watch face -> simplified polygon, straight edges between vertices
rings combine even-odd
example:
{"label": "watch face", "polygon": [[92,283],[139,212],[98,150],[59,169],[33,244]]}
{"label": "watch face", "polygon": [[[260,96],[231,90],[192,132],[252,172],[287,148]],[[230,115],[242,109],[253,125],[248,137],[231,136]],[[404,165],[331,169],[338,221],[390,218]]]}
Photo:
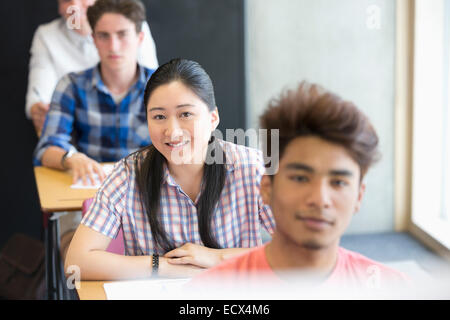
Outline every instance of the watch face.
{"label": "watch face", "polygon": [[77,152],[72,149],[70,149],[70,150],[66,152],[63,156],[61,160],[61,165],[65,168],[64,162],[71,157]]}
{"label": "watch face", "polygon": [[65,157],[66,159],[72,157],[76,152],[72,149],[70,150],[69,150]]}

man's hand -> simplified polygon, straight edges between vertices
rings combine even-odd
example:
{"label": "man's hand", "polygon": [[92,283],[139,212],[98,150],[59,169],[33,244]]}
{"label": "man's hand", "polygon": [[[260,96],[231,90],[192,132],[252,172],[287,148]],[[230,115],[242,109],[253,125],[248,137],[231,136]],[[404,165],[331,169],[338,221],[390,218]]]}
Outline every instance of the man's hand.
{"label": "man's hand", "polygon": [[208,248],[204,246],[191,243],[187,243],[182,246],[168,252],[164,256],[165,258],[169,258],[167,262],[171,264],[184,265],[188,264],[203,268],[209,268],[218,264],[222,261],[221,251],[217,249]]}
{"label": "man's hand", "polygon": [[44,124],[47,113],[49,109],[49,104],[43,103],[44,102],[39,102],[34,104],[33,104],[30,111],[32,120],[37,133],[38,133],[39,136],[41,132]]}
{"label": "man's hand", "polygon": [[95,179],[94,174],[96,173],[99,177],[100,181],[104,181],[106,175],[100,163],[88,157],[82,153],[75,153],[73,156],[65,160],[65,167],[72,170],[73,178],[73,183],[77,182],[80,177],[82,179],[83,185],[87,185],[88,179],[90,180],[90,184],[93,185],[95,184]]}

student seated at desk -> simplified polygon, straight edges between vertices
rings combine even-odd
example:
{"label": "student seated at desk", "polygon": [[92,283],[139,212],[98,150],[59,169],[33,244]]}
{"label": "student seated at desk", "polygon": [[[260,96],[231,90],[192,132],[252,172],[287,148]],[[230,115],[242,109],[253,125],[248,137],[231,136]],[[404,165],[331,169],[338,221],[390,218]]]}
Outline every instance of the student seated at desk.
{"label": "student seated at desk", "polygon": [[306,296],[312,292],[311,288],[338,288],[344,297],[345,289],[351,290],[356,288],[387,287],[391,284],[406,284],[404,275],[368,258],[339,246],[340,239],[350,222],[353,215],[359,211],[365,190],[364,176],[377,157],[378,137],[368,119],[351,103],[317,86],[304,82],[295,90],[290,90],[271,102],[268,109],[260,118],[261,128],[268,129],[267,136],[274,129],[279,129],[279,171],[274,175],[264,175],[261,184],[261,194],[265,203],[270,205],[274,215],[276,226],[271,242],[208,270],[194,278],[190,285],[202,288],[207,285],[224,290],[247,289],[251,290],[298,289]]}
{"label": "student seated at desk", "polygon": [[[219,115],[215,102],[213,86],[208,75],[198,63],[181,59],[174,59],[158,68],[148,82],[144,97],[147,110],[148,130],[153,144],[129,156],[118,163],[100,188],[93,202],[78,228],[70,245],[65,263],[65,270],[72,265],[80,266],[82,280],[105,280],[146,278],[157,275],[163,277],[189,277],[217,264],[228,258],[262,244],[260,226],[272,233],[274,223],[269,207],[263,205],[258,186],[265,171],[262,152],[217,139],[212,134],[219,123]],[[123,230],[126,256],[117,255],[105,251],[111,239],[115,238],[121,226]]]}
{"label": "student seated at desk", "polygon": [[[29,73],[25,112],[28,118],[32,120],[37,132],[41,132],[48,110],[53,91],[61,77],[71,72],[79,72],[92,67],[99,63],[99,56],[91,35],[92,31],[86,15],[87,8],[95,3],[95,0],[57,0],[59,13],[61,17],[39,27],[34,35],[30,52],[31,56],[29,66]],[[138,62],[147,68],[154,69],[158,68],[155,45],[147,22],[143,21],[142,28],[144,39],[138,53]]]}
{"label": "student seated at desk", "polygon": [[[93,38],[100,57],[100,63],[94,67],[81,72],[68,74],[60,80],[53,95],[50,108],[42,135],[36,148],[34,164],[59,169],[72,169],[74,183],[81,177],[86,185],[89,180],[94,182],[94,172],[103,180],[105,175],[99,162],[114,162],[150,143],[146,121],[146,112],[143,102],[143,95],[146,83],[153,71],[137,63],[137,54],[144,35],[141,29],[145,18],[145,6],[138,0],[98,0],[94,5],[88,8],[87,15],[93,31]],[[71,142],[73,133],[75,141]]]}

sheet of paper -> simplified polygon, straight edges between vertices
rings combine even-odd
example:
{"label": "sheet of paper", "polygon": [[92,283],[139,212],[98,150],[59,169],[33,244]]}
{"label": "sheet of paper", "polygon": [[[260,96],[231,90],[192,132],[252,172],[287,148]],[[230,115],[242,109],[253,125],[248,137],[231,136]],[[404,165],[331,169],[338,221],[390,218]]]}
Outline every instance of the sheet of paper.
{"label": "sheet of paper", "polygon": [[[94,174],[94,184],[90,184],[90,180],[88,179],[87,178],[88,185],[83,185],[82,179],[80,177],[76,183],[71,185],[72,190],[73,189],[98,189],[101,185],[100,179],[99,178],[97,174]],[[106,176],[110,174],[114,166],[113,164],[104,164],[102,166]]]}
{"label": "sheet of paper", "polygon": [[183,290],[183,286],[191,279],[187,278],[184,278],[182,279],[156,279],[133,281],[124,281],[109,283],[105,283],[103,286],[106,294],[107,300],[150,300],[173,299],[185,299],[188,292]]}
{"label": "sheet of paper", "polygon": [[430,281],[431,279],[431,275],[424,270],[416,261],[412,260],[401,260],[403,261],[388,262],[384,262],[385,265],[403,273],[409,276],[410,278],[415,279]]}

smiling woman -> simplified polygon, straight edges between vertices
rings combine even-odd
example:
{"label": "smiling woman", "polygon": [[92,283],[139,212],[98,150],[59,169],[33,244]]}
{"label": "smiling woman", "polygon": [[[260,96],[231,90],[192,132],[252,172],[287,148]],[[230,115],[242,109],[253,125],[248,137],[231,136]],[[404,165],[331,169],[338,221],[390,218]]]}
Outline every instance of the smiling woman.
{"label": "smiling woman", "polygon": [[[99,190],[93,203],[83,220],[75,235],[68,252],[65,266],[80,265],[82,279],[112,279],[139,278],[157,275],[168,277],[184,277],[191,276],[262,243],[260,228],[264,227],[269,233],[273,232],[274,222],[270,208],[263,204],[259,191],[259,184],[265,171],[262,152],[216,139],[212,135],[219,122],[219,116],[215,101],[212,80],[197,62],[175,58],[157,69],[147,84],[144,96],[144,103],[147,108],[147,121],[152,144],[121,160]],[[126,257],[105,252],[111,238],[115,238],[121,226],[124,232]],[[209,155],[214,159],[219,153],[221,161],[205,161]]]}
{"label": "smiling woman", "polygon": [[206,151],[212,132],[216,129],[219,122],[219,116],[214,101],[209,101],[208,105],[201,99],[190,89],[180,81],[173,81],[165,85],[161,85],[155,90],[146,104],[148,107],[148,124],[150,136],[154,145],[165,157],[172,165],[187,164],[198,164],[202,165],[205,161]]}
{"label": "smiling woman", "polygon": [[[146,164],[154,163],[155,167],[162,168],[160,161],[161,157],[157,158],[153,154],[158,153],[166,159],[169,170],[191,200],[195,202],[200,193],[203,180],[205,184],[203,194],[198,200],[202,212],[198,212],[200,236],[204,244],[210,247],[219,248],[218,244],[212,236],[210,229],[212,210],[218,201],[224,185],[226,173],[225,162],[209,165],[204,165],[208,147],[213,143],[217,143],[210,137],[220,121],[215,101],[212,82],[207,74],[197,63],[184,60],[173,60],[167,64],[161,67],[158,73],[149,82],[144,95],[144,102],[148,109],[148,126],[153,145]],[[157,242],[167,250],[173,249],[155,217],[151,212],[158,212],[160,199],[155,191],[151,196],[147,208],[151,226]],[[136,174],[144,179],[139,179],[140,187],[146,200],[145,191],[159,189],[157,182],[160,178],[145,177],[148,173],[144,165],[144,170]],[[154,175],[162,177],[162,170]],[[146,185],[153,179],[153,185]],[[184,174],[191,171],[191,175]]]}

